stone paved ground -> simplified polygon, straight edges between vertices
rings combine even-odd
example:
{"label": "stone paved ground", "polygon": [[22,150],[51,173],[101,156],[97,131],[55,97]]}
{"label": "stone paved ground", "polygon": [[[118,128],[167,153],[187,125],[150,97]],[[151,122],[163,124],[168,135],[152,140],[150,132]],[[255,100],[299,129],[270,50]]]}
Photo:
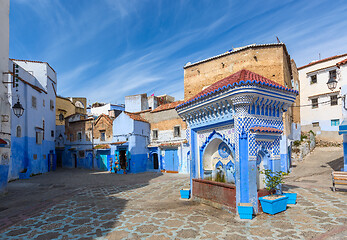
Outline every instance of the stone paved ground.
{"label": "stone paved ground", "polygon": [[[0,212],[0,239],[190,239],[345,239],[347,227],[347,191],[332,192],[329,187],[315,185],[311,181],[309,186],[300,186],[300,182],[295,176],[295,167],[286,187],[291,191],[298,193],[298,204],[291,206],[285,212],[272,216],[262,213],[252,220],[241,220],[233,214],[191,201],[179,200],[179,189],[188,186],[188,176],[173,174],[162,174],[151,173],[132,175],[117,175],[80,170],[61,170],[57,172],[35,177],[29,180],[23,180],[9,183],[16,186],[11,188],[8,195],[0,198],[0,209],[6,209]],[[298,172],[298,176],[304,180],[304,175]],[[19,183],[24,184],[25,188],[19,187]],[[318,156],[323,154],[317,151]],[[322,173],[320,178],[325,177]]]}

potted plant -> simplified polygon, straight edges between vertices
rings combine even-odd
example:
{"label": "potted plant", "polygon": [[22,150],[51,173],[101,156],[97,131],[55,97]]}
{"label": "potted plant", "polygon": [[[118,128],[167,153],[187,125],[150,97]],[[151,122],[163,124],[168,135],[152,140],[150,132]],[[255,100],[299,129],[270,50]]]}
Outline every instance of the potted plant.
{"label": "potted plant", "polygon": [[238,206],[238,212],[241,219],[253,219],[253,207],[251,203],[239,203]]}
{"label": "potted plant", "polygon": [[261,173],[265,174],[264,185],[265,183],[266,188],[270,193],[270,195],[264,196],[259,198],[263,211],[263,212],[267,213],[272,214],[272,215],[286,210],[288,197],[284,195],[280,194],[274,194],[278,188],[281,183],[285,183],[283,181],[283,176],[287,175],[287,173],[280,171],[274,172],[269,169],[266,169],[261,171]]}
{"label": "potted plant", "polygon": [[190,191],[191,193],[190,189],[181,189],[180,192],[181,198],[184,199],[189,199],[190,197]]}

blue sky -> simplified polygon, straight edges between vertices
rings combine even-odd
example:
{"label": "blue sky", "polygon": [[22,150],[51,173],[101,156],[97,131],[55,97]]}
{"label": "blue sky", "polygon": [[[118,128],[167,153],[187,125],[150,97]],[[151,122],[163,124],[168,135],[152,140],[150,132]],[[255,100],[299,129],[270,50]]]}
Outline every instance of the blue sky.
{"label": "blue sky", "polygon": [[320,52],[321,58],[347,53],[347,1],[271,1],[183,0],[61,0],[11,0],[10,13],[10,58],[46,61],[55,69],[58,75],[58,94],[64,96],[87,96],[89,104],[96,101],[103,102],[124,103],[124,96],[141,93],[169,94],[179,99],[183,99],[183,66],[188,62],[194,62],[223,53],[232,48],[255,43],[276,43],[276,36],[287,45],[289,53],[299,67],[318,58]]}

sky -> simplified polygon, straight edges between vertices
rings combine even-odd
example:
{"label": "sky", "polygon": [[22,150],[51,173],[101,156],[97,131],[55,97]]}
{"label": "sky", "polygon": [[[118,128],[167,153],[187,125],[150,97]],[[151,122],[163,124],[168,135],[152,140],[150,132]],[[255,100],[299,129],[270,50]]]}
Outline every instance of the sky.
{"label": "sky", "polygon": [[314,0],[288,1],[253,0],[251,1],[219,0],[68,0],[10,0],[10,58],[43,61],[47,62],[57,71],[58,83],[58,94],[67,97],[87,97],[88,103],[99,102],[124,103],[124,96],[143,93],[159,95],[166,94],[173,96],[178,100],[184,97],[184,75],[183,66],[189,62],[196,62],[223,53],[231,49],[251,44],[276,43],[276,37],[286,44],[289,53],[299,67],[319,58],[324,58],[339,54],[347,53],[347,2],[343,0],[325,1]]}

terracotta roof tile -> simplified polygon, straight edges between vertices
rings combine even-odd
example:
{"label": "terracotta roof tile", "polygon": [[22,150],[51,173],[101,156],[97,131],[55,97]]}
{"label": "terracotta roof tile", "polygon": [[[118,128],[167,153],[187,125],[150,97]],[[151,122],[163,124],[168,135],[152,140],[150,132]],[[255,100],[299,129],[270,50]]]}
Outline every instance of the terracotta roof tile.
{"label": "terracotta roof tile", "polygon": [[143,118],[139,115],[137,114],[124,111],[125,115],[126,114],[132,119],[136,121],[139,121],[148,123],[148,121]]}
{"label": "terracotta roof tile", "polygon": [[185,102],[183,101],[178,101],[174,102],[161,105],[150,112],[156,112],[172,109],[176,108],[177,106]]}
{"label": "terracotta roof tile", "polygon": [[250,131],[254,133],[254,132],[269,133],[275,133],[280,134],[284,131],[275,128],[269,127],[252,127],[251,126]]}
{"label": "terracotta roof tile", "polygon": [[343,65],[347,64],[347,58],[341,61],[336,64],[337,66],[338,67],[339,67]]}
{"label": "terracotta roof tile", "polygon": [[233,88],[236,86],[251,84],[254,85],[263,85],[291,92],[298,94],[299,93],[295,90],[287,88],[277,83],[258,74],[245,69],[243,69],[211,85],[176,108],[177,109],[190,104],[198,100],[203,99],[222,91]]}
{"label": "terracotta roof tile", "polygon": [[121,141],[117,142],[111,143],[111,145],[120,145],[126,143],[126,141]]}
{"label": "terracotta roof tile", "polygon": [[110,146],[107,144],[100,144],[98,145],[97,145],[93,148],[96,149],[110,149]]}
{"label": "terracotta roof tile", "polygon": [[296,69],[300,70],[307,67],[311,66],[315,64],[320,63],[331,60],[341,57],[347,56],[347,52],[346,54],[338,55],[337,55],[323,59],[316,61],[314,61],[306,65],[302,66]]}

